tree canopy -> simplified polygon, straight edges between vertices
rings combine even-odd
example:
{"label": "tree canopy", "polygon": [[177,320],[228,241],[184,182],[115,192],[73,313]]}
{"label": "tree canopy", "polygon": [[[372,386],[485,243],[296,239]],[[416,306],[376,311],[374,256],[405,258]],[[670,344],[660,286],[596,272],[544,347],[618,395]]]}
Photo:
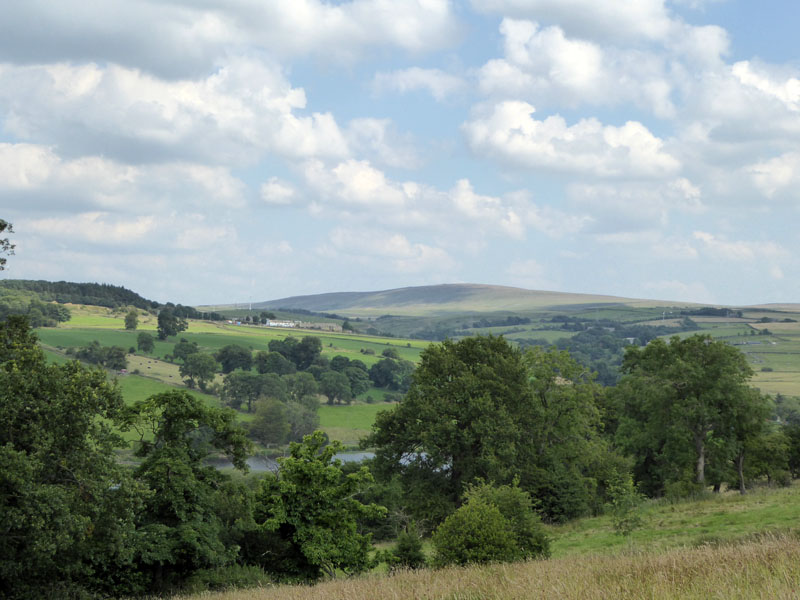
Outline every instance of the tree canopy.
{"label": "tree canopy", "polygon": [[616,442],[634,458],[634,474],[647,494],[661,494],[670,483],[696,484],[702,486],[706,485],[710,458],[712,468],[719,468],[720,459],[726,461],[737,436],[744,437],[745,433],[741,419],[754,410],[763,415],[758,406],[764,400],[751,394],[747,382],[752,372],[743,354],[733,346],[705,335],[696,335],[683,339],[676,336],[667,341],[658,338],[642,348],[632,346],[626,353],[623,364],[624,376],[612,395],[619,423],[616,432]]}

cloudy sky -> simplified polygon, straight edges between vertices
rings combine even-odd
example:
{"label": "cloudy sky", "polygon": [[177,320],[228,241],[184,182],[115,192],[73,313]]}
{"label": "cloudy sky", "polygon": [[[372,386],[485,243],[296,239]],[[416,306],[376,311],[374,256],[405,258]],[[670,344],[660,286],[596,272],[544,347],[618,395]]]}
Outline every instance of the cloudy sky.
{"label": "cloudy sky", "polygon": [[0,217],[14,224],[17,251],[3,277],[103,282],[124,285],[152,299],[193,304],[257,301],[310,293],[372,290],[437,283],[476,282],[540,289],[729,304],[799,301],[800,87],[799,3],[780,0],[381,0],[7,0],[0,23]]}

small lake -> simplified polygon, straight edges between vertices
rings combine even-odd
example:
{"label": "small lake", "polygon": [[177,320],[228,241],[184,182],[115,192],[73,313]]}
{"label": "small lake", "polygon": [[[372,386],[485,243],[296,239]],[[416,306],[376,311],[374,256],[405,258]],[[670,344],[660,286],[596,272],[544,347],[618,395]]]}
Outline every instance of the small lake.
{"label": "small lake", "polygon": [[[259,456],[249,457],[246,462],[252,472],[278,471],[278,464],[275,458]],[[343,462],[360,462],[366,459],[370,459],[374,457],[374,453],[370,452],[355,451],[353,452],[343,452],[337,454],[333,457]],[[215,460],[207,461],[207,463],[214,466],[219,469],[233,469],[232,463],[226,459],[217,459]]]}

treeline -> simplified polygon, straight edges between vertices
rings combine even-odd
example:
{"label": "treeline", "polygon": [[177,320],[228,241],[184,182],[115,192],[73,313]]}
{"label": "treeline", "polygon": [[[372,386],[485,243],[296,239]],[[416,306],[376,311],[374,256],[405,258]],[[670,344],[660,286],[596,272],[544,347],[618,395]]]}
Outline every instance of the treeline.
{"label": "treeline", "polygon": [[72,316],[67,307],[54,303],[42,301],[38,294],[31,291],[0,287],[0,321],[12,315],[25,315],[32,327],[54,327],[60,322],[68,321]]}
{"label": "treeline", "polygon": [[[676,328],[663,326],[635,325],[626,325],[613,321],[601,321],[599,325],[592,321],[587,321],[567,316],[553,317],[552,322],[563,322],[565,329],[579,332],[570,337],[559,338],[554,343],[542,338],[518,340],[521,347],[552,347],[569,352],[572,358],[597,373],[597,381],[605,386],[615,386],[621,375],[621,368],[625,351],[630,345],[643,346],[658,337],[675,333]],[[686,326],[678,330],[687,330]],[[689,330],[695,329],[690,325]]]}
{"label": "treeline", "polygon": [[0,282],[0,287],[17,290],[24,290],[34,292],[44,301],[52,302],[81,304],[114,308],[126,306],[134,306],[141,309],[151,309],[159,307],[159,303],[144,298],[138,294],[121,286],[94,283],[54,282],[38,280],[4,280]]}

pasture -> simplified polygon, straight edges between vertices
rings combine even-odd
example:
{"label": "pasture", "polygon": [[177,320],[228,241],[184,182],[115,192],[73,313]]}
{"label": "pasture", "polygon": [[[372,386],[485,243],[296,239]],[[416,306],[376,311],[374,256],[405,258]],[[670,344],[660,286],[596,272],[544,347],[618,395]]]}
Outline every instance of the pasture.
{"label": "pasture", "polygon": [[552,541],[553,558],[524,562],[388,573],[379,569],[364,576],[326,581],[314,586],[279,585],[186,597],[182,600],[326,600],[330,598],[346,598],[356,600],[479,599],[510,600],[559,598],[571,600],[708,599],[766,598],[784,600],[796,598],[800,571],[800,541],[796,525],[800,516],[800,487],[783,489],[758,489],[744,496],[731,491],[685,502],[650,501],[643,506],[644,525],[626,538],[613,532],[609,517],[581,519],[562,526],[548,528]]}

